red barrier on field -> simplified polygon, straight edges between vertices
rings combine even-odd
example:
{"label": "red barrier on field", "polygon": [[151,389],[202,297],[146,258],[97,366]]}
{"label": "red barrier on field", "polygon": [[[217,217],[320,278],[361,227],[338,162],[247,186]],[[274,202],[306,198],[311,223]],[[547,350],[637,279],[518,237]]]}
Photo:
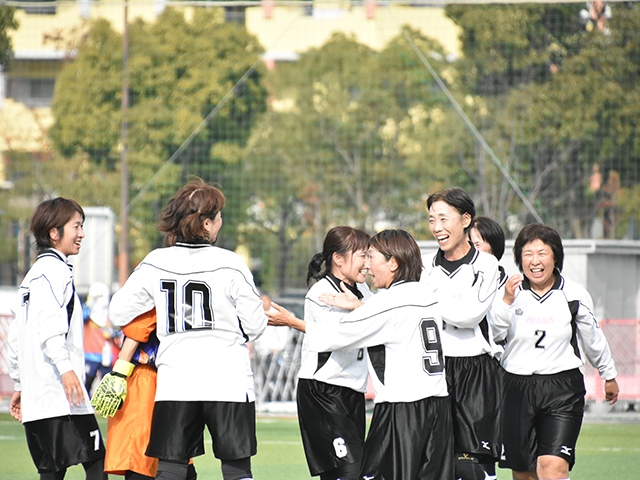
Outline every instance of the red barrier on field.
{"label": "red barrier on field", "polygon": [[[640,320],[634,319],[606,319],[599,322],[611,349],[618,373],[617,380],[620,389],[619,400],[640,400]],[[583,367],[588,400],[604,401],[604,380],[600,378],[597,371],[588,363]]]}

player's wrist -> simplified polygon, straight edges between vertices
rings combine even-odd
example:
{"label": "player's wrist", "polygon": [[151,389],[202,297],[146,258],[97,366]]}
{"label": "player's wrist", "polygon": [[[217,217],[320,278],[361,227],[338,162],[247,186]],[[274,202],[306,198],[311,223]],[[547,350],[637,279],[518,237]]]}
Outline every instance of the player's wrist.
{"label": "player's wrist", "polygon": [[112,370],[112,373],[125,378],[130,376],[134,369],[135,365],[129,362],[122,359],[117,359]]}

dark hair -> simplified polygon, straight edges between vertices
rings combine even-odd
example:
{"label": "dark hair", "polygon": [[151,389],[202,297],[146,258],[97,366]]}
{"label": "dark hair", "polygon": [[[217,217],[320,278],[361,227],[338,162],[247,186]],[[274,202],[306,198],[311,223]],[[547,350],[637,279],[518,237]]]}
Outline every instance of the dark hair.
{"label": "dark hair", "polygon": [[421,251],[414,238],[407,231],[399,229],[396,230],[390,229],[379,232],[371,238],[370,246],[382,254],[388,260],[393,256],[398,266],[394,276],[394,281],[401,280],[409,282],[420,280],[423,267]]}
{"label": "dark hair", "polygon": [[[476,214],[475,205],[473,201],[466,191],[459,187],[451,187],[453,188],[444,189],[430,195],[427,199],[426,205],[428,211],[435,202],[442,201],[454,208],[462,215],[468,213],[473,221]],[[466,233],[470,227],[467,227],[465,230]]]}
{"label": "dark hair", "polygon": [[80,214],[84,223],[85,217],[83,209],[75,200],[59,197],[54,199],[43,201],[37,206],[30,223],[30,229],[35,238],[35,242],[38,252],[48,249],[52,247],[50,232],[52,228],[56,228],[61,239],[64,233],[64,227],[73,217],[76,212]]}
{"label": "dark hair", "polygon": [[168,202],[161,214],[158,230],[166,233],[165,244],[171,246],[178,242],[192,243],[209,242],[208,235],[204,228],[204,221],[208,218],[213,220],[216,216],[225,206],[225,198],[221,191],[214,187],[207,185],[203,180],[196,180],[189,183],[181,188]]}
{"label": "dark hair", "polygon": [[501,226],[494,220],[488,217],[483,216],[479,216],[471,223],[470,228],[476,228],[478,231],[482,239],[490,245],[493,254],[499,261],[502,257],[505,249],[505,235]]}
{"label": "dark hair", "polygon": [[522,251],[525,245],[536,240],[540,240],[551,248],[554,256],[554,265],[559,274],[562,271],[564,255],[562,242],[559,233],[551,227],[540,224],[529,224],[520,231],[515,241],[513,249],[515,262],[522,273]]}
{"label": "dark hair", "polygon": [[[346,226],[338,226],[333,228],[326,234],[323,245],[323,251],[314,255],[308,266],[308,271],[306,279],[308,286],[312,278],[318,280],[325,277],[331,271],[332,265],[332,257],[333,253],[344,255],[350,252],[355,252],[359,250],[367,250],[369,246],[370,235],[362,230]],[[326,264],[323,271],[322,268],[322,263]]]}

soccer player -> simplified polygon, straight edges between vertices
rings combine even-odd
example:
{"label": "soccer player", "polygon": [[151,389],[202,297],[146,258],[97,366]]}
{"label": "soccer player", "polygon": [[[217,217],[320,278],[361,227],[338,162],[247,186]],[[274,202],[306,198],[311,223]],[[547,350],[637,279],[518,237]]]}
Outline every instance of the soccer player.
{"label": "soccer player", "polygon": [[221,460],[224,480],[252,479],[251,458],[256,452],[255,419],[255,392],[247,343],[259,337],[266,327],[267,319],[250,271],[238,255],[213,245],[222,225],[221,211],[225,203],[223,193],[201,181],[194,181],[181,188],[169,201],[161,215],[159,230],[166,233],[166,247],[154,250],[140,263],[120,290],[113,295],[110,307],[110,320],[114,326],[125,326],[139,315],[155,307],[157,316],[157,335],[160,342],[157,357],[157,385],[151,434],[147,455],[159,458],[157,479],[185,479],[187,474],[189,459],[204,454],[203,433],[206,424],[212,438],[214,455]]}
{"label": "soccer player", "polygon": [[443,322],[443,335],[442,340],[446,364],[447,386],[451,399],[455,448],[456,479],[469,480],[485,480],[485,470],[489,476],[496,471],[494,466],[499,454],[499,368],[495,360],[487,314],[495,296],[498,284],[498,262],[494,256],[477,250],[468,240],[468,232],[475,216],[475,207],[473,201],[463,189],[456,187],[436,192],[428,197],[427,202],[430,229],[439,246],[439,250],[426,259],[423,279],[426,291],[436,291]]}
{"label": "soccer player", "polygon": [[375,287],[381,291],[363,303],[352,293],[326,293],[318,297],[320,301],[354,311],[341,317],[339,322],[324,323],[299,320],[289,312],[275,305],[277,313],[268,312],[271,324],[290,326],[305,333],[309,350],[315,352],[335,351],[341,349],[367,348],[368,365],[376,393],[374,411],[369,431],[364,446],[359,477],[366,479],[403,480],[419,478],[423,480],[453,480],[453,441],[451,435],[451,414],[440,338],[442,324],[435,296],[425,291],[419,281],[422,270],[422,261],[419,247],[408,232],[401,230],[385,230],[372,237],[366,265]]}
{"label": "soccer player", "polygon": [[100,431],[84,383],[83,317],[81,304],[75,291],[71,266],[66,262],[69,256],[78,254],[83,237],[84,211],[74,200],[59,197],[39,203],[29,224],[39,253],[36,261],[26,275],[18,290],[20,307],[10,332],[10,374],[15,383],[15,391],[10,401],[10,413],[24,425],[28,447],[41,480],[59,480],[64,478],[68,467],[82,463],[88,480],[106,479],[103,469],[105,451]]}
{"label": "soccer player", "polygon": [[504,379],[502,425],[504,453],[499,466],[512,469],[514,480],[555,479],[567,479],[575,460],[575,449],[583,417],[585,389],[583,376],[579,369],[584,364],[579,348],[580,343],[584,354],[605,381],[604,387],[606,398],[611,404],[616,402],[619,390],[615,378],[617,374],[607,341],[593,313],[592,299],[584,288],[561,275],[564,255],[562,241],[557,231],[550,227],[533,223],[520,230],[514,245],[514,259],[522,274],[511,276],[506,285],[502,303],[496,305],[497,335],[506,337],[506,349],[500,360],[505,372]]}
{"label": "soccer player", "polygon": [[[319,352],[310,350],[306,337],[302,346],[301,368],[298,375],[297,398],[298,418],[307,462],[312,476],[320,476],[321,480],[357,480],[365,435],[365,393],[367,388],[368,372],[364,349],[357,349]],[[371,294],[365,282],[366,276],[365,265],[370,236],[363,231],[346,226],[338,226],[330,230],[325,236],[322,252],[315,254],[308,266],[307,283],[316,280],[305,297],[305,322],[337,324],[348,311],[328,305],[319,300],[320,295],[327,293],[342,293],[342,288],[346,288],[361,300],[366,300]]]}
{"label": "soccer player", "polygon": [[[156,331],[156,318],[155,309],[141,315],[123,328],[124,340],[112,372],[103,378],[97,388],[91,402],[97,412],[108,418],[107,445],[105,461],[105,473],[123,475],[126,480],[153,480],[157,473],[158,459],[145,455],[149,441],[151,428],[157,377],[155,362],[157,356],[158,342]],[[188,479],[196,479],[195,470],[191,464]]]}

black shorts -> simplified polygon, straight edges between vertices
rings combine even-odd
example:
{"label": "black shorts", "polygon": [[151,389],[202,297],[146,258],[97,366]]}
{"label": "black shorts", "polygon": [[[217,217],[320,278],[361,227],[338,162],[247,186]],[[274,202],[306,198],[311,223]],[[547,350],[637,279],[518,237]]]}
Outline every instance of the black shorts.
{"label": "black shorts", "polygon": [[86,415],[70,415],[39,420],[24,423],[27,443],[33,461],[39,473],[50,473],[62,471],[70,466],[98,460],[105,457],[105,449],[97,421],[93,414]]}
{"label": "black shorts", "polygon": [[449,397],[430,397],[419,401],[402,403],[380,403],[375,405],[368,436],[365,443],[360,476],[364,478],[390,480],[454,480],[454,459],[451,413]]}
{"label": "black shorts", "polygon": [[583,418],[585,389],[583,377],[578,368],[552,375],[535,375],[527,376],[515,375],[505,372],[504,377],[502,432],[504,452],[498,466],[518,471],[535,471],[538,457],[542,455],[551,455],[564,458],[571,468],[575,462],[575,449]]}
{"label": "black shorts", "polygon": [[500,374],[498,361],[486,354],[472,357],[445,357],[447,387],[451,398],[455,453],[467,453],[480,458],[482,463],[498,460],[500,452],[499,430],[500,424]]}
{"label": "black shorts", "polygon": [[299,379],[297,390],[297,401],[298,417],[303,444],[308,466],[312,476],[317,476],[325,472],[353,463],[360,463],[365,436],[366,418],[364,393],[348,388],[308,379]]}
{"label": "black shorts", "polygon": [[255,425],[255,402],[189,401],[159,401],[154,403],[154,409],[150,441],[145,455],[165,460],[187,463],[189,459],[204,454],[204,428],[206,424],[212,439],[212,447],[215,457],[222,460],[236,460],[254,456],[257,451],[257,445]]}

